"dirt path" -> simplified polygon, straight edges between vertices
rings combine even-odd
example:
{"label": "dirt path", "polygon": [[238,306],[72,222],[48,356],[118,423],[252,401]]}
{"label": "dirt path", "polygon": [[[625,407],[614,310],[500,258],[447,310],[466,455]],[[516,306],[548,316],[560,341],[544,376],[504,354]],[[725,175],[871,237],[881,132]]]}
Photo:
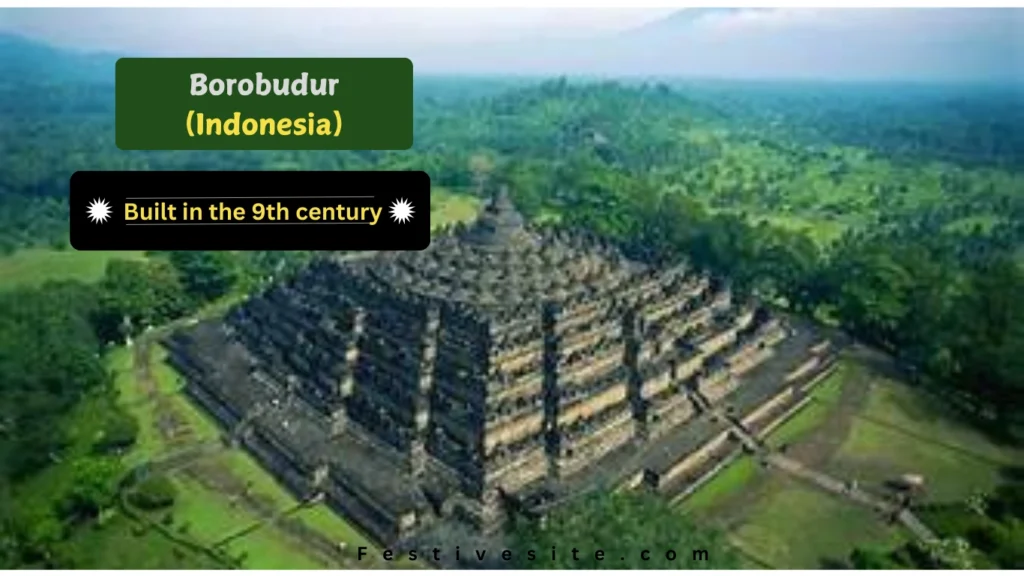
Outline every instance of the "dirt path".
{"label": "dirt path", "polygon": [[152,373],[150,360],[151,344],[150,338],[144,334],[135,341],[132,348],[132,368],[135,382],[141,389],[146,399],[154,399],[158,396],[159,392],[155,382],[152,377]]}
{"label": "dirt path", "polygon": [[160,386],[155,377],[152,364],[154,333],[143,334],[135,343],[133,354],[133,370],[136,383],[141,389],[146,398],[154,404],[155,421],[159,433],[168,446],[178,447],[183,446],[195,441],[195,432],[186,420],[181,415],[167,396],[161,392]]}

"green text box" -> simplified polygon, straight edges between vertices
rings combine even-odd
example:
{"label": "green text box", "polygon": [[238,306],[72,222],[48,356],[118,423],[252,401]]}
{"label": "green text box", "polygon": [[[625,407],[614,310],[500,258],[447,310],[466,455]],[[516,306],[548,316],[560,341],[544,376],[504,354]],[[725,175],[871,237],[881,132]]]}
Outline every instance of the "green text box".
{"label": "green text box", "polygon": [[[116,144],[123,150],[247,149],[252,150],[340,150],[344,149],[399,150],[413,146],[413,67],[409,58],[121,58],[116,63]],[[205,74],[206,94],[192,95],[193,74]],[[301,88],[302,73],[306,73],[305,95],[295,95],[291,89]],[[277,94],[274,89],[282,89],[287,78],[288,95]],[[312,135],[306,131],[308,124],[314,127]],[[322,95],[312,92],[323,87]],[[222,90],[218,96],[210,92]],[[256,82],[261,77],[267,82]]]}

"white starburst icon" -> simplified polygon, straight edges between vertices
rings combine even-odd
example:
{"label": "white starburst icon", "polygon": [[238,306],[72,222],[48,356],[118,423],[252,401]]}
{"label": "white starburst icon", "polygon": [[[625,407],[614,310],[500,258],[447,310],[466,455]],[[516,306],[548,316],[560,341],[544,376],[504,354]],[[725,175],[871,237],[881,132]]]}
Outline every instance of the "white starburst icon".
{"label": "white starburst icon", "polygon": [[398,223],[404,223],[410,220],[413,214],[413,206],[405,199],[397,199],[390,207],[390,214],[393,220]]}
{"label": "white starburst icon", "polygon": [[104,199],[95,199],[87,206],[88,216],[93,223],[103,223],[108,220],[111,214],[111,207]]}

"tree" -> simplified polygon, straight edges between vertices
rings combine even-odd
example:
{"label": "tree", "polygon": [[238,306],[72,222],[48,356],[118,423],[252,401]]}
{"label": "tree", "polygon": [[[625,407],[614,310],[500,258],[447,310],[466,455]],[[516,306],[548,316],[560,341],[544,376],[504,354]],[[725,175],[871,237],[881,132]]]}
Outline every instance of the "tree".
{"label": "tree", "polygon": [[145,510],[157,510],[172,506],[177,496],[177,490],[172,482],[165,475],[148,477],[135,486],[129,494],[128,499],[131,504]]}
{"label": "tree", "polygon": [[971,547],[963,538],[954,537],[952,538],[944,538],[933,541],[924,542],[917,544],[928,558],[933,568],[944,568],[962,570],[968,570],[975,569]]}
{"label": "tree", "polygon": [[234,287],[240,276],[240,271],[236,255],[230,252],[220,251],[174,251],[167,254],[170,261],[181,275],[187,293],[200,303],[210,301],[225,295]]}
{"label": "tree", "polygon": [[1024,371],[1024,300],[1020,296],[1024,291],[1024,273],[1016,263],[1007,259],[999,259],[984,266],[973,276],[970,287],[957,301],[955,322],[949,330],[956,335],[952,348],[959,361],[959,371],[955,376],[975,395],[996,411],[999,421],[1009,430],[1024,423],[1024,381],[1020,376]]}
{"label": "tree", "polygon": [[116,459],[104,457],[87,457],[75,461],[73,467],[74,483],[60,504],[60,511],[64,517],[74,519],[96,518],[100,512],[113,504],[116,493],[117,483],[121,474],[121,467]]}
{"label": "tree", "polygon": [[161,257],[145,261],[115,259],[109,262],[101,286],[101,304],[96,316],[97,331],[104,340],[114,341],[137,334],[148,326],[159,325],[188,311],[188,298],[179,273],[171,264]]}
{"label": "tree", "polygon": [[16,479],[36,471],[50,462],[51,456],[66,441],[59,421],[80,399],[85,392],[98,389],[109,383],[109,376],[99,356],[100,345],[88,320],[95,309],[95,298],[90,288],[74,283],[48,285],[42,289],[13,291],[0,295],[0,419],[3,431],[0,435],[0,472]]}
{"label": "tree", "polygon": [[908,312],[908,295],[914,283],[914,276],[888,249],[879,244],[858,244],[843,247],[833,258],[830,269],[831,281],[838,312],[843,323],[860,337],[889,350],[893,350],[903,320]]}
{"label": "tree", "polygon": [[17,568],[20,564],[21,552],[21,543],[17,531],[15,520],[15,509],[11,494],[10,483],[4,475],[0,473],[0,569],[4,570]]}
{"label": "tree", "polygon": [[850,558],[850,562],[853,567],[858,570],[889,570],[907,568],[895,560],[892,554],[881,550],[856,548],[851,554]]}
{"label": "tree", "polygon": [[118,452],[126,449],[135,444],[139,431],[138,421],[130,414],[118,409],[113,409],[107,416],[99,438],[93,448],[95,452],[100,453]]}
{"label": "tree", "polygon": [[[738,566],[737,558],[718,533],[697,527],[657,495],[640,492],[591,494],[572,504],[555,510],[546,520],[519,521],[513,530],[513,539],[519,552],[513,560],[520,568],[557,569],[642,569],[733,568]],[[530,550],[536,551],[536,559],[531,561],[525,553]],[[708,552],[706,558],[700,551]]]}

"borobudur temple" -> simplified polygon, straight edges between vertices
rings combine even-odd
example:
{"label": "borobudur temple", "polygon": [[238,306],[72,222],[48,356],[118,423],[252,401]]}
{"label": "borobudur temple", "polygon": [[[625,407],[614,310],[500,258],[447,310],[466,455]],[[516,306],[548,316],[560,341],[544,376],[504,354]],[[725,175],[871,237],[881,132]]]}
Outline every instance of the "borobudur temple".
{"label": "borobudur temple", "polygon": [[289,280],[243,302],[218,321],[201,321],[167,340],[172,365],[187,379],[187,392],[223,425],[226,439],[245,447],[284,484],[302,498],[320,498],[386,546],[446,524],[483,535],[499,531],[509,513],[536,514],[595,489],[654,489],[674,499],[685,495],[738,450],[729,432],[738,425],[757,436],[806,400],[806,388],[834,363],[835,349],[817,328],[772,313],[752,302],[737,302],[724,282],[683,265],[660,267],[628,259],[614,246],[590,235],[526,225],[505,194],[497,194],[474,224],[441,232],[423,252],[381,253],[365,257],[323,256]]}

